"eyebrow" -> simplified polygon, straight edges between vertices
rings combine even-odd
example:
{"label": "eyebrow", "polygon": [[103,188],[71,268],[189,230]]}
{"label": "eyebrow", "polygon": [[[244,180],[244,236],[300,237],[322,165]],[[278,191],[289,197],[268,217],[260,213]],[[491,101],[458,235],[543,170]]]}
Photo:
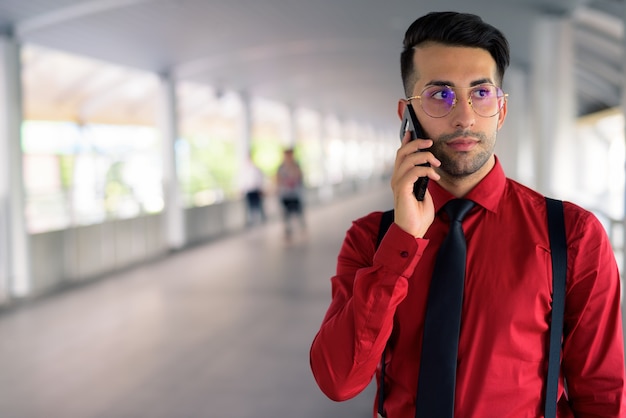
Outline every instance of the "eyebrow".
{"label": "eyebrow", "polygon": [[[431,81],[425,84],[425,86],[446,86],[455,87],[455,83],[452,82],[448,80],[431,80]],[[469,87],[473,87],[479,85],[488,83],[489,84],[495,84],[491,79],[487,78],[482,78],[484,79],[479,79],[471,82]]]}

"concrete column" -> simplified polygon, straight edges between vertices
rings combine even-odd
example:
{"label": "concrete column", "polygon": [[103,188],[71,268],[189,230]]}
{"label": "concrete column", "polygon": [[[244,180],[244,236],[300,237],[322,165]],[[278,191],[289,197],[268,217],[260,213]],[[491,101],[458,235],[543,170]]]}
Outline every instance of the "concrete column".
{"label": "concrete column", "polygon": [[[249,95],[245,92],[240,92],[239,94],[240,106],[240,122],[237,127],[236,142],[237,164],[239,168],[237,180],[239,185],[245,184],[249,181],[248,162],[252,148],[252,108]],[[239,192],[243,195],[243,191],[240,185]]]}
{"label": "concrete column", "polygon": [[575,104],[573,44],[573,31],[571,18],[565,16],[544,14],[537,18],[531,33],[533,40],[531,48],[533,52],[531,63],[531,97],[529,101],[531,108],[535,142],[534,153],[536,164],[536,188],[542,193],[562,198],[575,191],[576,183],[576,171],[575,162],[578,157],[576,153],[578,148],[574,142],[573,129],[575,122]]}
{"label": "concrete column", "polygon": [[239,95],[242,107],[241,123],[240,125],[238,149],[240,150],[240,156],[242,162],[246,160],[251,150],[252,140],[252,109],[249,95],[245,92],[240,92]]}
{"label": "concrete column", "polygon": [[297,134],[297,123],[296,110],[294,106],[288,104],[288,113],[289,117],[288,124],[288,135],[286,147],[290,147],[292,148],[296,147],[298,141]]}
{"label": "concrete column", "polygon": [[526,69],[511,66],[505,74],[503,88],[505,93],[509,94],[507,104],[508,112],[503,126],[498,134],[496,146],[496,153],[508,177],[516,180],[530,187],[536,187],[535,181],[536,165],[533,152],[533,132],[529,129],[531,125],[528,98],[528,77]]}
{"label": "concrete column", "polygon": [[30,248],[24,213],[25,203],[23,182],[21,137],[22,105],[20,55],[20,48],[16,41],[9,37],[0,37],[0,44],[0,300],[16,297],[26,296],[32,289],[30,261]]}
{"label": "concrete column", "polygon": [[163,178],[165,237],[169,250],[176,250],[181,248],[186,244],[185,215],[178,174],[176,156],[176,145],[178,138],[177,104],[176,87],[174,80],[168,75],[160,75],[159,114],[157,119],[162,137],[163,161]]}
{"label": "concrete column", "polygon": [[[624,214],[622,214],[622,262],[621,269],[622,297],[622,321],[623,333],[626,339],[626,309],[623,308],[624,304],[624,298],[626,295],[626,290],[624,284],[624,275],[626,275],[626,190],[624,190]],[[626,120],[626,71],[622,70],[622,112],[624,115],[624,120]],[[626,36],[622,36],[622,47],[623,51],[622,55],[624,69],[626,66]],[[626,2],[624,2],[624,9],[622,13],[622,29],[626,34]],[[624,136],[626,139],[626,132],[624,132]],[[626,171],[626,164],[624,168]]]}
{"label": "concrete column", "polygon": [[316,114],[316,132],[317,134],[315,140],[316,144],[315,147],[317,151],[315,157],[315,164],[319,173],[318,177],[316,179],[316,185],[318,188],[318,195],[321,201],[325,201],[328,196],[326,186],[328,182],[325,164],[326,140],[325,127],[323,115],[318,111]]}
{"label": "concrete column", "polygon": [[329,161],[331,161],[332,157],[330,150],[330,144],[333,133],[329,126],[330,125],[329,116],[325,114],[320,114],[320,136],[321,158],[323,177],[322,184],[320,188],[320,199],[323,201],[331,200],[333,196],[333,191],[331,171],[329,165]]}

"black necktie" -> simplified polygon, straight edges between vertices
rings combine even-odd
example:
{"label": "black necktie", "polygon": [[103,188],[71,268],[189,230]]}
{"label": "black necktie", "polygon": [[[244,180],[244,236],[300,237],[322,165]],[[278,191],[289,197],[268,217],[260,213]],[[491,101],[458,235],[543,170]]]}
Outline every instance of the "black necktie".
{"label": "black necktie", "polygon": [[466,261],[466,244],[461,222],[463,218],[475,204],[471,200],[455,199],[448,202],[444,207],[450,218],[450,229],[441,246],[436,259],[429,291],[425,321],[416,405],[416,418],[452,418],[454,411],[454,401],[458,347]]}

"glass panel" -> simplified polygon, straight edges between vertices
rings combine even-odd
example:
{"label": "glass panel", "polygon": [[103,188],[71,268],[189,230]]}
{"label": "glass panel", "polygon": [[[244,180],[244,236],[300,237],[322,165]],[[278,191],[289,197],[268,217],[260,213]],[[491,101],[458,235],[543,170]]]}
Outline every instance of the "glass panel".
{"label": "glass panel", "polygon": [[156,131],[153,127],[135,126],[91,125],[80,126],[67,122],[25,121],[23,125],[24,171],[28,231],[35,232],[64,228],[70,225],[81,225],[101,222],[106,219],[128,218],[142,214],[159,212],[164,208],[161,185],[161,153]]}

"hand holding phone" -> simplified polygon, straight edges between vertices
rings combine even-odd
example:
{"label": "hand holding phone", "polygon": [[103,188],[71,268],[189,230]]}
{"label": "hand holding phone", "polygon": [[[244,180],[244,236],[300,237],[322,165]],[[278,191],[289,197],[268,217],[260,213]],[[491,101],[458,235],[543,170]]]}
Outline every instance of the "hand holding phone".
{"label": "hand holding phone", "polygon": [[[404,113],[400,133],[400,139],[402,140],[407,130],[411,132],[411,141],[417,138],[425,138],[427,137],[415,114],[414,110],[411,104],[407,103]],[[429,179],[428,177],[421,177],[414,183],[413,192],[418,201],[423,201],[427,187]],[[425,163],[420,166],[430,166],[430,163]]]}

